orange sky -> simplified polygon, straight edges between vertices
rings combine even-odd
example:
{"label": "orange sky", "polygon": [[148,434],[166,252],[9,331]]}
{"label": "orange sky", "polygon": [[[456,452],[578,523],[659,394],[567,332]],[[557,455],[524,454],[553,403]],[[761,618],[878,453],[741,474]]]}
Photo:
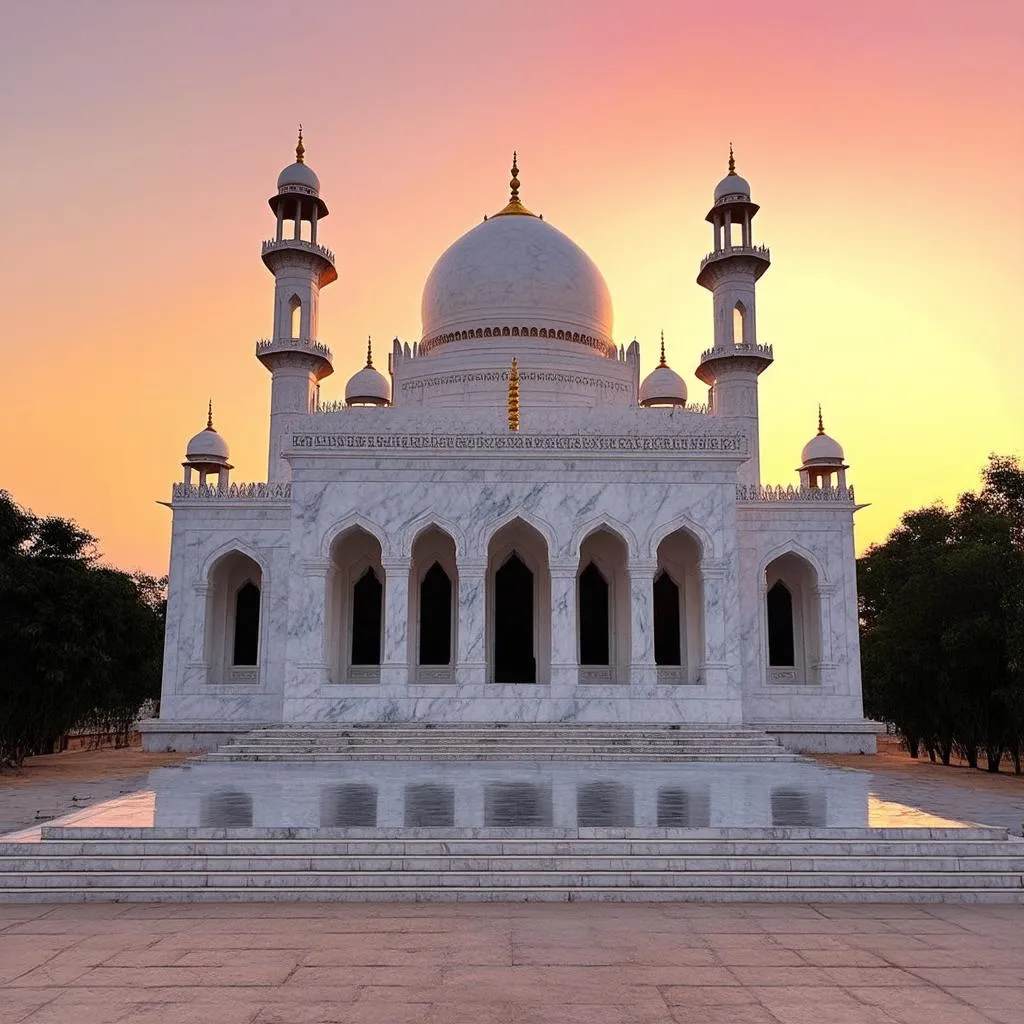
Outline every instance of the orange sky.
{"label": "orange sky", "polygon": [[646,371],[656,361],[658,331],[665,329],[669,360],[703,401],[693,370],[711,338],[711,298],[693,279],[711,240],[704,218],[731,141],[760,206],[754,238],[771,246],[774,264],[758,288],[759,339],[775,346],[776,362],[760,380],[764,482],[789,483],[822,401],[827,429],[844,445],[859,500],[872,503],[857,516],[858,548],[885,537],[902,511],[974,486],[988,452],[1021,452],[1024,441],[1024,337],[1017,312],[1024,274],[1021,167],[1024,156],[1024,6],[1015,0],[834,4],[741,0],[725,5],[620,0],[352,2],[291,7],[238,0],[107,0],[102,4],[38,0],[6,14],[0,48],[0,175],[7,216],[0,266],[6,310],[0,381],[1,485],[37,512],[70,515],[99,536],[106,558],[122,566],[165,572],[170,513],[156,504],[179,476],[184,443],[202,425],[209,394],[241,482],[265,478],[269,376],[253,357],[253,343],[271,330],[272,279],[259,260],[259,244],[274,228],[266,201],[293,149],[295,122],[305,123],[307,152],[331,211],[319,238],[336,252],[340,280],[323,293],[320,337],[334,349],[337,372],[323,383],[323,398],[338,398],[365,351],[365,337],[417,339],[421,285],[439,253],[506,200],[510,152],[519,149],[523,200],[589,251],[614,294],[617,340],[640,339]]}

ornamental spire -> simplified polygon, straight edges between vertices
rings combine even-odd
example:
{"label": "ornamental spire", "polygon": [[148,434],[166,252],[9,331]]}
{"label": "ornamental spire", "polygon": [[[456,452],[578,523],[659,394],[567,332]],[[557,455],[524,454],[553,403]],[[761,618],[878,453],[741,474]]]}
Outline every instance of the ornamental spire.
{"label": "ornamental spire", "polygon": [[215,429],[213,424],[212,413],[212,397],[208,403],[208,420],[207,424],[206,429],[211,430]]}
{"label": "ornamental spire", "polygon": [[372,360],[372,338],[368,334],[367,349],[366,368],[372,368],[373,365]]}
{"label": "ornamental spire", "polygon": [[304,158],[305,150],[303,142],[303,133],[302,124],[299,122],[298,131],[298,139],[296,149],[296,162],[300,164],[304,164]]}
{"label": "ornamental spire", "polygon": [[534,216],[522,203],[519,197],[520,180],[518,176],[519,172],[517,161],[517,152],[514,150],[511,170],[510,191],[510,199],[507,205],[495,216],[515,214]]}
{"label": "ornamental spire", "polygon": [[729,151],[728,174],[731,175],[736,175],[735,162],[732,141],[729,144]]}
{"label": "ornamental spire", "polygon": [[661,344],[659,368],[667,367],[667,365],[665,350],[664,331],[662,329],[661,334]]}
{"label": "ornamental spire", "polygon": [[509,373],[508,394],[508,429],[513,432],[518,432],[520,424],[519,407],[519,386],[520,380],[517,359],[513,357]]}
{"label": "ornamental spire", "polygon": [[818,409],[818,422],[817,435],[819,436],[824,435],[825,431],[824,431],[822,415],[822,408],[819,402]]}

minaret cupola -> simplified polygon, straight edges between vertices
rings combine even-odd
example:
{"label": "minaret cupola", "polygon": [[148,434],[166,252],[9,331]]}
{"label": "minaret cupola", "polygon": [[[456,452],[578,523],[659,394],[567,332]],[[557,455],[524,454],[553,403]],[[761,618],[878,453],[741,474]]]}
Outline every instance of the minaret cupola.
{"label": "minaret cupola", "polygon": [[187,445],[185,460],[182,464],[184,468],[184,484],[191,486],[193,471],[198,472],[200,486],[208,486],[208,477],[214,474],[217,478],[217,486],[220,491],[228,488],[230,471],[233,467],[229,463],[229,449],[227,443],[213,426],[212,399],[208,406],[208,418],[206,427],[191,438]]}
{"label": "minaret cupola", "polygon": [[658,366],[644,378],[639,389],[639,404],[643,407],[685,406],[687,399],[687,387],[681,376],[669,367],[666,358],[664,336],[662,331],[660,358]]}
{"label": "minaret cupola", "polygon": [[256,345],[256,356],[272,374],[271,421],[268,481],[285,482],[290,471],[279,455],[289,427],[289,416],[310,414],[316,409],[320,380],[333,372],[332,351],[317,338],[320,289],[338,279],[333,253],[317,241],[318,224],[329,212],[319,193],[320,179],[305,162],[305,148],[300,124],[295,161],[279,174],[277,193],[268,200],[276,219],[276,236],[262,244],[262,260],[275,279],[273,334]]}
{"label": "minaret cupola", "polygon": [[390,406],[390,386],[386,377],[372,365],[372,342],[368,337],[366,363],[364,367],[351,377],[345,386],[345,401],[348,406]]}
{"label": "minaret cupola", "polygon": [[831,488],[835,486],[846,489],[846,471],[849,467],[844,462],[844,452],[839,443],[825,433],[822,416],[821,406],[819,404],[817,433],[803,448],[801,456],[801,465],[798,471],[802,487],[806,489]]}

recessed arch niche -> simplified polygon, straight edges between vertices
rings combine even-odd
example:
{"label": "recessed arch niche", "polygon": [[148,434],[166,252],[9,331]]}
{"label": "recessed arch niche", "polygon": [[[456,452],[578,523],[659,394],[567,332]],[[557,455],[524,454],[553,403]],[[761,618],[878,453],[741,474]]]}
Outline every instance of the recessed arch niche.
{"label": "recessed arch niche", "polygon": [[241,551],[233,550],[219,557],[210,570],[206,609],[205,653],[210,683],[255,683],[259,681],[261,647],[263,574],[259,564]]}
{"label": "recessed arch niche", "polygon": [[580,558],[577,573],[577,648],[581,683],[627,683],[630,652],[630,591],[628,569],[628,548],[624,539],[610,528],[600,527],[586,536],[580,546]]}
{"label": "recessed arch niche", "polygon": [[809,561],[795,552],[786,552],[773,560],[766,566],[763,615],[764,631],[764,654],[767,666],[768,681],[777,683],[812,684],[818,682],[821,657],[820,604],[817,573]]}
{"label": "recessed arch niche", "polygon": [[409,588],[409,606],[410,640],[413,654],[414,678],[421,682],[451,682],[454,678],[455,653],[457,649],[458,611],[458,581],[455,543],[450,534],[433,524],[418,534],[412,546]]}
{"label": "recessed arch niche", "polygon": [[657,549],[657,563],[653,584],[653,616],[654,650],[659,682],[700,683],[702,676],[704,633],[703,585],[700,566],[702,553],[700,544],[696,537],[683,527],[664,537]]}
{"label": "recessed arch niche", "polygon": [[382,550],[378,539],[360,527],[351,527],[335,538],[330,548],[330,565],[327,582],[327,656],[334,682],[365,683],[379,683],[384,637],[384,596],[385,576],[382,566]]}
{"label": "recessed arch niche", "polygon": [[517,518],[497,531],[489,542],[487,574],[487,621],[488,681],[495,683],[548,683],[550,679],[551,629],[551,587],[547,545],[543,536],[525,521]]}

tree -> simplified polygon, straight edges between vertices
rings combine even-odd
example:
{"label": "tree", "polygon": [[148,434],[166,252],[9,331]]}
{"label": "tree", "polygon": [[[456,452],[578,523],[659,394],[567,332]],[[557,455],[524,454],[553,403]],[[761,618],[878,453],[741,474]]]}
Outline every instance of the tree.
{"label": "tree", "polygon": [[974,768],[984,750],[989,771],[996,771],[1006,751],[1019,772],[1024,731],[1024,473],[1017,459],[992,456],[983,475],[982,491],[962,494],[953,510],[939,505],[906,513],[886,543],[872,547],[859,562],[865,703],[868,713],[894,724],[915,758],[921,746],[948,765],[954,749]]}
{"label": "tree", "polygon": [[39,518],[18,506],[7,492],[0,493],[0,763],[18,764],[27,754],[52,751],[55,743],[73,727],[94,723],[113,730],[124,740],[144,701],[158,696],[163,624],[162,581],[101,566],[93,537],[71,520],[54,517]]}

